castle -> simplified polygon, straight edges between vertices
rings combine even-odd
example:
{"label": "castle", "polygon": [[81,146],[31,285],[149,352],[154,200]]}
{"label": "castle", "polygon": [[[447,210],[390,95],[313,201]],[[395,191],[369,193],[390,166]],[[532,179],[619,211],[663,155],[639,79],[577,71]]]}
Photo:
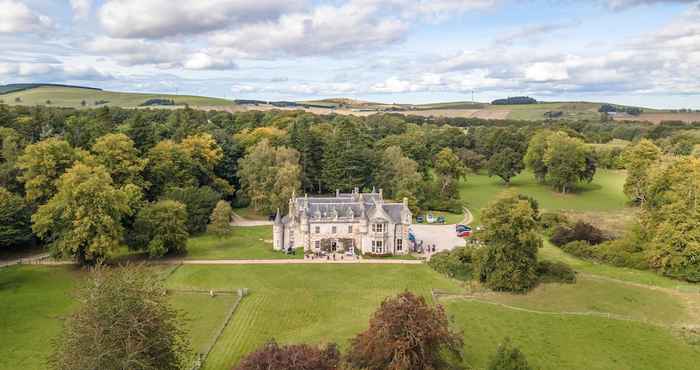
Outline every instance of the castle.
{"label": "castle", "polygon": [[350,193],[341,193],[337,190],[334,197],[294,197],[289,200],[288,214],[282,217],[278,211],[275,217],[273,229],[273,247],[277,250],[303,247],[305,252],[341,252],[354,254],[359,252],[368,254],[385,255],[406,254],[410,252],[409,243],[409,230],[412,220],[412,214],[405,199],[400,203],[389,203],[384,201],[381,188],[378,192],[362,193],[356,188]]}

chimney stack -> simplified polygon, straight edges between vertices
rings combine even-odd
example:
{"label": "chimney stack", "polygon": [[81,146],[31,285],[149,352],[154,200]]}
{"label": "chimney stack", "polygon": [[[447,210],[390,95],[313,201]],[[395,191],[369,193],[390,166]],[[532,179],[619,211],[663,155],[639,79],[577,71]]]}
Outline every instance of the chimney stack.
{"label": "chimney stack", "polygon": [[406,197],[403,198],[403,203],[404,207],[408,207],[408,198]]}

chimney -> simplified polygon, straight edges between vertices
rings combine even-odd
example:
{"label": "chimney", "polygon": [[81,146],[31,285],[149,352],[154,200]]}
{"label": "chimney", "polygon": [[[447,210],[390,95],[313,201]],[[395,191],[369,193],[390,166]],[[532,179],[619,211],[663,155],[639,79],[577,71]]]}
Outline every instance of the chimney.
{"label": "chimney", "polygon": [[404,207],[408,207],[408,198],[406,197],[403,198],[403,203]]}
{"label": "chimney", "polygon": [[336,189],[336,197],[339,197],[340,193],[339,189]]}

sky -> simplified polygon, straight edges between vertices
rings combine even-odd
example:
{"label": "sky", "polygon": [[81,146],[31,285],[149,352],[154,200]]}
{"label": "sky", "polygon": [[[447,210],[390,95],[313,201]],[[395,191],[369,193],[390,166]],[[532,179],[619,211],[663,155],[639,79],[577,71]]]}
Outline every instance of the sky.
{"label": "sky", "polygon": [[528,95],[544,101],[595,101],[663,108],[700,108],[700,0],[261,0],[0,0],[0,84],[27,82],[75,84],[120,91],[191,94],[237,99],[296,100],[341,97],[390,103],[423,103],[453,101],[486,101],[509,96]]}

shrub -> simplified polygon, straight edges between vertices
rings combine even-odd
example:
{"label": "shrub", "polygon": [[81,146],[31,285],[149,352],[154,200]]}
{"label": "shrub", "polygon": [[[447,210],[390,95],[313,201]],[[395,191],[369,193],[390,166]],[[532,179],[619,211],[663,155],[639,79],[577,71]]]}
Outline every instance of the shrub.
{"label": "shrub", "polygon": [[305,344],[286,345],[282,346],[278,345],[275,341],[270,341],[244,358],[241,362],[234,370],[282,369],[291,370],[305,370],[309,369],[322,370],[334,370],[340,368],[340,352],[335,344],[330,344],[323,348],[318,348]]}
{"label": "shrub", "polygon": [[529,370],[531,369],[523,353],[516,347],[512,344],[510,339],[506,338],[498,347],[496,354],[491,359],[486,370]]}
{"label": "shrub", "polygon": [[473,265],[472,264],[472,248],[460,247],[450,251],[443,251],[433,255],[428,262],[428,265],[437,272],[444,274],[450,277],[465,281],[472,278]]}
{"label": "shrub", "polygon": [[595,252],[592,247],[588,242],[584,241],[573,241],[568,243],[561,246],[561,249],[568,253],[581,258],[590,259],[595,259]]}
{"label": "shrub", "polygon": [[562,226],[566,226],[569,222],[566,216],[556,213],[545,212],[541,214],[540,219],[540,224],[542,228],[546,231],[550,231],[557,227]]}
{"label": "shrub", "polygon": [[560,225],[555,228],[550,239],[551,242],[558,246],[562,246],[573,241],[585,241],[592,245],[596,245],[608,240],[602,231],[591,224],[579,220],[574,226],[570,227],[564,225]]}
{"label": "shrub", "polygon": [[570,266],[563,262],[539,261],[538,263],[537,272],[541,282],[574,283],[576,280],[576,273]]}

